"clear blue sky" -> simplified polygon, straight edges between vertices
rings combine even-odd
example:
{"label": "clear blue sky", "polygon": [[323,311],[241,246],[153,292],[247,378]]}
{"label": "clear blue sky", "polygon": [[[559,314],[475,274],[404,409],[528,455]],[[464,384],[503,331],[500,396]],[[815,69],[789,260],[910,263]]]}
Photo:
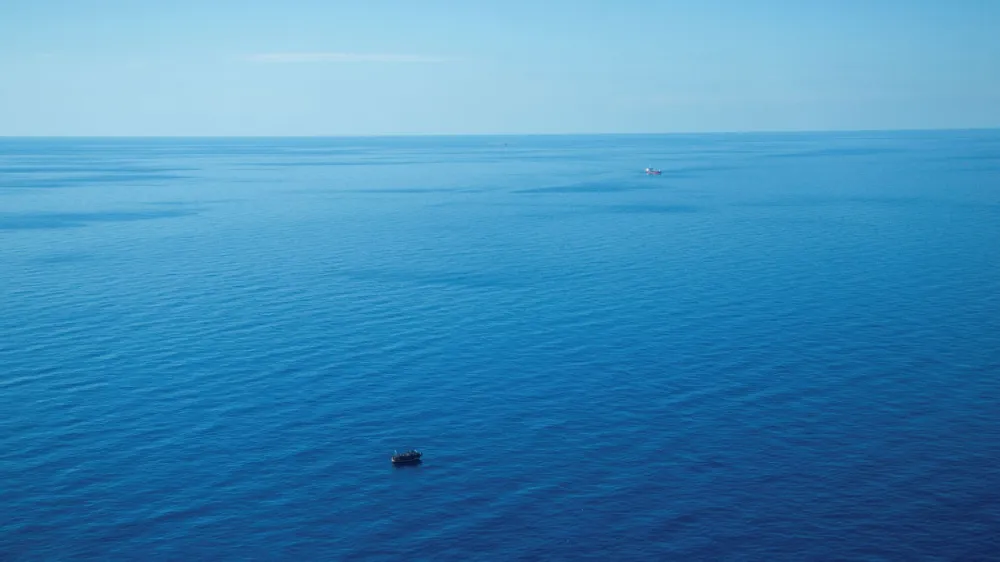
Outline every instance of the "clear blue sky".
{"label": "clear blue sky", "polygon": [[1000,1],[996,0],[395,0],[0,0],[0,135],[330,135],[420,133],[539,133],[877,129],[1000,127]]}

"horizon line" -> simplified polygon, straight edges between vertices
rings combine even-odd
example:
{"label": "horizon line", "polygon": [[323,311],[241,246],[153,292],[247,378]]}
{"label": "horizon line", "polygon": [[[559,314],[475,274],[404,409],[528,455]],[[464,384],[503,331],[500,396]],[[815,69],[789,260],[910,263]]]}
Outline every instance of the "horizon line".
{"label": "horizon line", "polygon": [[365,133],[343,134],[299,134],[245,135],[187,135],[183,134],[151,135],[119,135],[115,134],[103,135],[45,135],[41,134],[13,135],[0,134],[0,139],[168,139],[233,139],[237,138],[256,139],[266,139],[285,138],[292,139],[315,138],[383,138],[414,137],[497,137],[556,136],[644,136],[746,134],[790,134],[835,133],[945,132],[982,131],[1000,131],[999,126],[928,128],[924,127],[904,128],[838,129],[766,129],[744,130],[681,131],[663,132],[587,132],[573,133],[569,132],[555,133],[526,132],[504,133]]}

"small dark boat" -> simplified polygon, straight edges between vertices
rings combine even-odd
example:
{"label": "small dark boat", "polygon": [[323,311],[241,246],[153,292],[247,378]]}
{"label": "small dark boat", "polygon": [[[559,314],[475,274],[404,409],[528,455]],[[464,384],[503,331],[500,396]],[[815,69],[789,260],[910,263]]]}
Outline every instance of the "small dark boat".
{"label": "small dark boat", "polygon": [[394,452],[391,458],[392,464],[403,464],[420,462],[422,455],[421,451],[414,450],[410,450],[402,453]]}
{"label": "small dark boat", "polygon": [[656,169],[652,168],[646,168],[644,172],[648,175],[660,175],[662,174],[661,170]]}

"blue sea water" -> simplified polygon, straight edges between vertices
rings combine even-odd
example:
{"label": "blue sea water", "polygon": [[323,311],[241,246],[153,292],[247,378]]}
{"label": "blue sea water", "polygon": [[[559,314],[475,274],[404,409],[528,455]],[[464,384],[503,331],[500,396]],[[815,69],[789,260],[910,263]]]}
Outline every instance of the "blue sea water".
{"label": "blue sea water", "polygon": [[[0,559],[575,560],[996,560],[1000,555],[1000,131],[705,135],[244,139],[0,139]],[[426,452],[421,466],[394,469],[388,455],[413,446]],[[659,178],[642,174],[646,165],[664,169]]]}

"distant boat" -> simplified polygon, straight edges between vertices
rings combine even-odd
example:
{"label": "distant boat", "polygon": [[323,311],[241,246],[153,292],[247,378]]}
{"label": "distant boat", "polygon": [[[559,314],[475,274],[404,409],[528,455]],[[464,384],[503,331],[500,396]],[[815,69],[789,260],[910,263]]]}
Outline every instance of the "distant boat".
{"label": "distant boat", "polygon": [[644,172],[648,175],[661,175],[661,170],[656,169],[647,167]]}
{"label": "distant boat", "polygon": [[392,464],[406,464],[419,462],[422,456],[422,452],[415,450],[410,450],[402,453],[394,452],[391,458]]}

